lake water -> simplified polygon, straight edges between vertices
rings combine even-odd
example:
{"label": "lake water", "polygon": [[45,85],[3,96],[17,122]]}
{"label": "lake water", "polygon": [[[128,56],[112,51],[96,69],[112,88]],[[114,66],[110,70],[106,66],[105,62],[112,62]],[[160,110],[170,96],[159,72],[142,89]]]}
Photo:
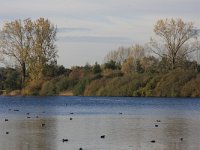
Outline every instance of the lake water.
{"label": "lake water", "polygon": [[[58,96],[56,97],[0,97],[0,150],[78,150],[81,148],[85,150],[200,150],[200,99],[190,98],[137,98],[115,97],[62,97]],[[66,142],[62,139],[69,139]],[[104,134],[105,138],[101,138]]]}

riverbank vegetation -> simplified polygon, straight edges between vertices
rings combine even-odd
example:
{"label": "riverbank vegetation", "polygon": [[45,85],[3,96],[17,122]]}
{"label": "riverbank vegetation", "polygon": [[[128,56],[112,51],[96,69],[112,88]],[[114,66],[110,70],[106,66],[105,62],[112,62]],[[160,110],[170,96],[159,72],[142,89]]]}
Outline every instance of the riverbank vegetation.
{"label": "riverbank vegetation", "polygon": [[0,50],[2,62],[10,62],[16,64],[13,66],[9,65],[0,68],[0,94],[13,95],[39,95],[43,96],[58,95],[106,96],[147,96],[170,97],[176,97],[180,96],[187,97],[200,97],[200,69],[198,51],[200,50],[198,36],[198,31],[191,22],[185,22],[180,19],[172,19],[158,20],[154,27],[155,37],[151,39],[149,43],[145,45],[136,44],[129,47],[120,47],[116,50],[110,52],[105,56],[104,63],[100,64],[96,63],[92,65],[88,64],[84,66],[75,66],[70,68],[66,68],[62,65],[57,65],[56,61],[57,57],[57,52],[55,44],[56,28],[47,19],[41,18],[35,21],[28,20],[22,21],[18,20],[10,23],[6,23],[1,31]]}

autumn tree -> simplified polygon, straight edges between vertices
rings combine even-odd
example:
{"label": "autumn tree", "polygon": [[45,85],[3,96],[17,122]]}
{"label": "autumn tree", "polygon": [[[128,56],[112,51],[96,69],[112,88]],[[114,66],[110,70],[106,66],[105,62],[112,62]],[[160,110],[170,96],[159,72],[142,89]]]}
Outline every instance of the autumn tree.
{"label": "autumn tree", "polygon": [[33,46],[32,36],[33,32],[33,26],[32,22],[28,19],[23,21],[20,20],[16,20],[5,24],[2,29],[0,33],[0,52],[4,57],[4,59],[10,58],[11,61],[15,63],[15,65],[19,67],[21,70],[21,86],[23,87],[24,85],[26,74],[27,67],[29,59],[30,52]]}
{"label": "autumn tree", "polygon": [[114,61],[118,64],[122,64],[131,54],[132,53],[132,49],[131,48],[119,47],[118,49],[110,52],[105,56],[104,60],[105,62]]}
{"label": "autumn tree", "polygon": [[17,20],[6,23],[5,24],[2,29],[0,33],[0,53],[4,56],[4,60],[10,58],[11,62],[14,62],[16,66],[20,68],[21,72],[21,84],[22,88],[24,87],[25,79],[28,73],[27,72],[28,70],[31,74],[35,73],[35,76],[39,76],[42,71],[42,67],[47,63],[51,63],[51,62],[55,61],[56,56],[57,52],[55,49],[55,43],[56,29],[49,21],[49,20],[43,18],[39,18],[39,19],[35,21],[31,21],[30,19],[22,20]]}
{"label": "autumn tree", "polygon": [[121,66],[122,64],[122,71],[126,73],[131,73],[129,72],[136,71],[137,73],[137,69],[138,61],[144,57],[145,57],[145,51],[144,47],[138,44],[136,44],[131,47],[126,48],[122,47],[119,47],[117,50],[113,51],[110,52],[106,55],[105,60],[107,63],[110,62],[114,62],[119,65]]}
{"label": "autumn tree", "polygon": [[138,69],[138,63],[139,65],[138,61],[139,63],[141,59],[145,57],[145,51],[143,47],[144,46],[138,45],[140,44],[136,44],[132,47],[131,56],[132,57],[133,57],[134,70],[137,72],[138,71],[137,67]]}
{"label": "autumn tree", "polygon": [[143,57],[140,61],[141,66],[145,72],[151,72],[155,71],[156,67],[157,67],[159,62],[158,59],[157,59],[153,56],[149,56],[147,57]]}
{"label": "autumn tree", "polygon": [[195,40],[197,37],[197,31],[194,26],[192,22],[184,22],[183,20],[179,19],[173,19],[169,20],[169,19],[162,20],[164,19],[162,19],[157,21],[156,25],[154,27],[154,31],[157,36],[160,40],[158,41],[152,38],[151,39],[150,46],[151,44],[151,50],[162,58],[166,57],[171,66],[171,69],[175,69],[178,65],[179,62],[188,57],[188,55],[196,50],[196,47],[192,44]]}
{"label": "autumn tree", "polygon": [[34,43],[34,45],[31,51],[31,53],[29,61],[29,66],[30,64],[29,70],[31,79],[37,79],[42,77],[43,75],[43,69],[44,69],[46,65],[54,65],[56,64],[57,52],[55,43],[56,33],[56,28],[48,19],[40,18],[39,19],[34,22],[33,21],[34,27],[34,33],[32,36]]}
{"label": "autumn tree", "polygon": [[134,64],[134,60],[133,57],[129,56],[131,57],[129,57],[123,62],[121,70],[123,71],[121,72],[128,73],[132,73],[135,69],[133,68],[135,68]]}
{"label": "autumn tree", "polygon": [[141,59],[145,57],[145,51],[143,47],[144,46],[138,45],[140,44],[137,44],[133,45],[133,46],[129,48],[131,50],[128,57],[127,58],[123,63],[122,66],[122,71],[125,73],[130,73],[134,71],[137,72],[140,70],[139,67]]}

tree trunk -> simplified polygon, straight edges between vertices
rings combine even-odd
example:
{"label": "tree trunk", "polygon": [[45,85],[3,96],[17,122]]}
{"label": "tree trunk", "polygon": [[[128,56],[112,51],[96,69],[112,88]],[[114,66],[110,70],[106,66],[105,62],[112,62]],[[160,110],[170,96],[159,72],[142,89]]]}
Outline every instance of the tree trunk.
{"label": "tree trunk", "polygon": [[174,70],[175,69],[175,65],[176,61],[174,56],[172,59],[172,64],[171,69]]}
{"label": "tree trunk", "polygon": [[22,62],[21,66],[22,68],[22,75],[21,79],[22,77],[21,84],[21,88],[23,89],[25,85],[26,71],[26,67],[25,62]]}

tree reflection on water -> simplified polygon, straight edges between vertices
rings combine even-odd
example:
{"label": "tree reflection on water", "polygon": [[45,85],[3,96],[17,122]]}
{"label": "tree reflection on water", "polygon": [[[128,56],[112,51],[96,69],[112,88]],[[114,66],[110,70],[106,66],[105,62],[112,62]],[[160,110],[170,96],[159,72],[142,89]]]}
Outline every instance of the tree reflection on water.
{"label": "tree reflection on water", "polygon": [[[56,150],[55,145],[56,147],[55,141],[56,135],[55,130],[56,132],[56,120],[55,118],[47,119],[41,119],[39,118],[29,119],[28,118],[23,120],[10,119],[8,123],[4,123],[3,125],[4,133],[0,133],[0,149],[3,150],[52,150]],[[6,131],[10,131],[8,135],[5,134]],[[45,127],[41,125],[45,123]]]}

